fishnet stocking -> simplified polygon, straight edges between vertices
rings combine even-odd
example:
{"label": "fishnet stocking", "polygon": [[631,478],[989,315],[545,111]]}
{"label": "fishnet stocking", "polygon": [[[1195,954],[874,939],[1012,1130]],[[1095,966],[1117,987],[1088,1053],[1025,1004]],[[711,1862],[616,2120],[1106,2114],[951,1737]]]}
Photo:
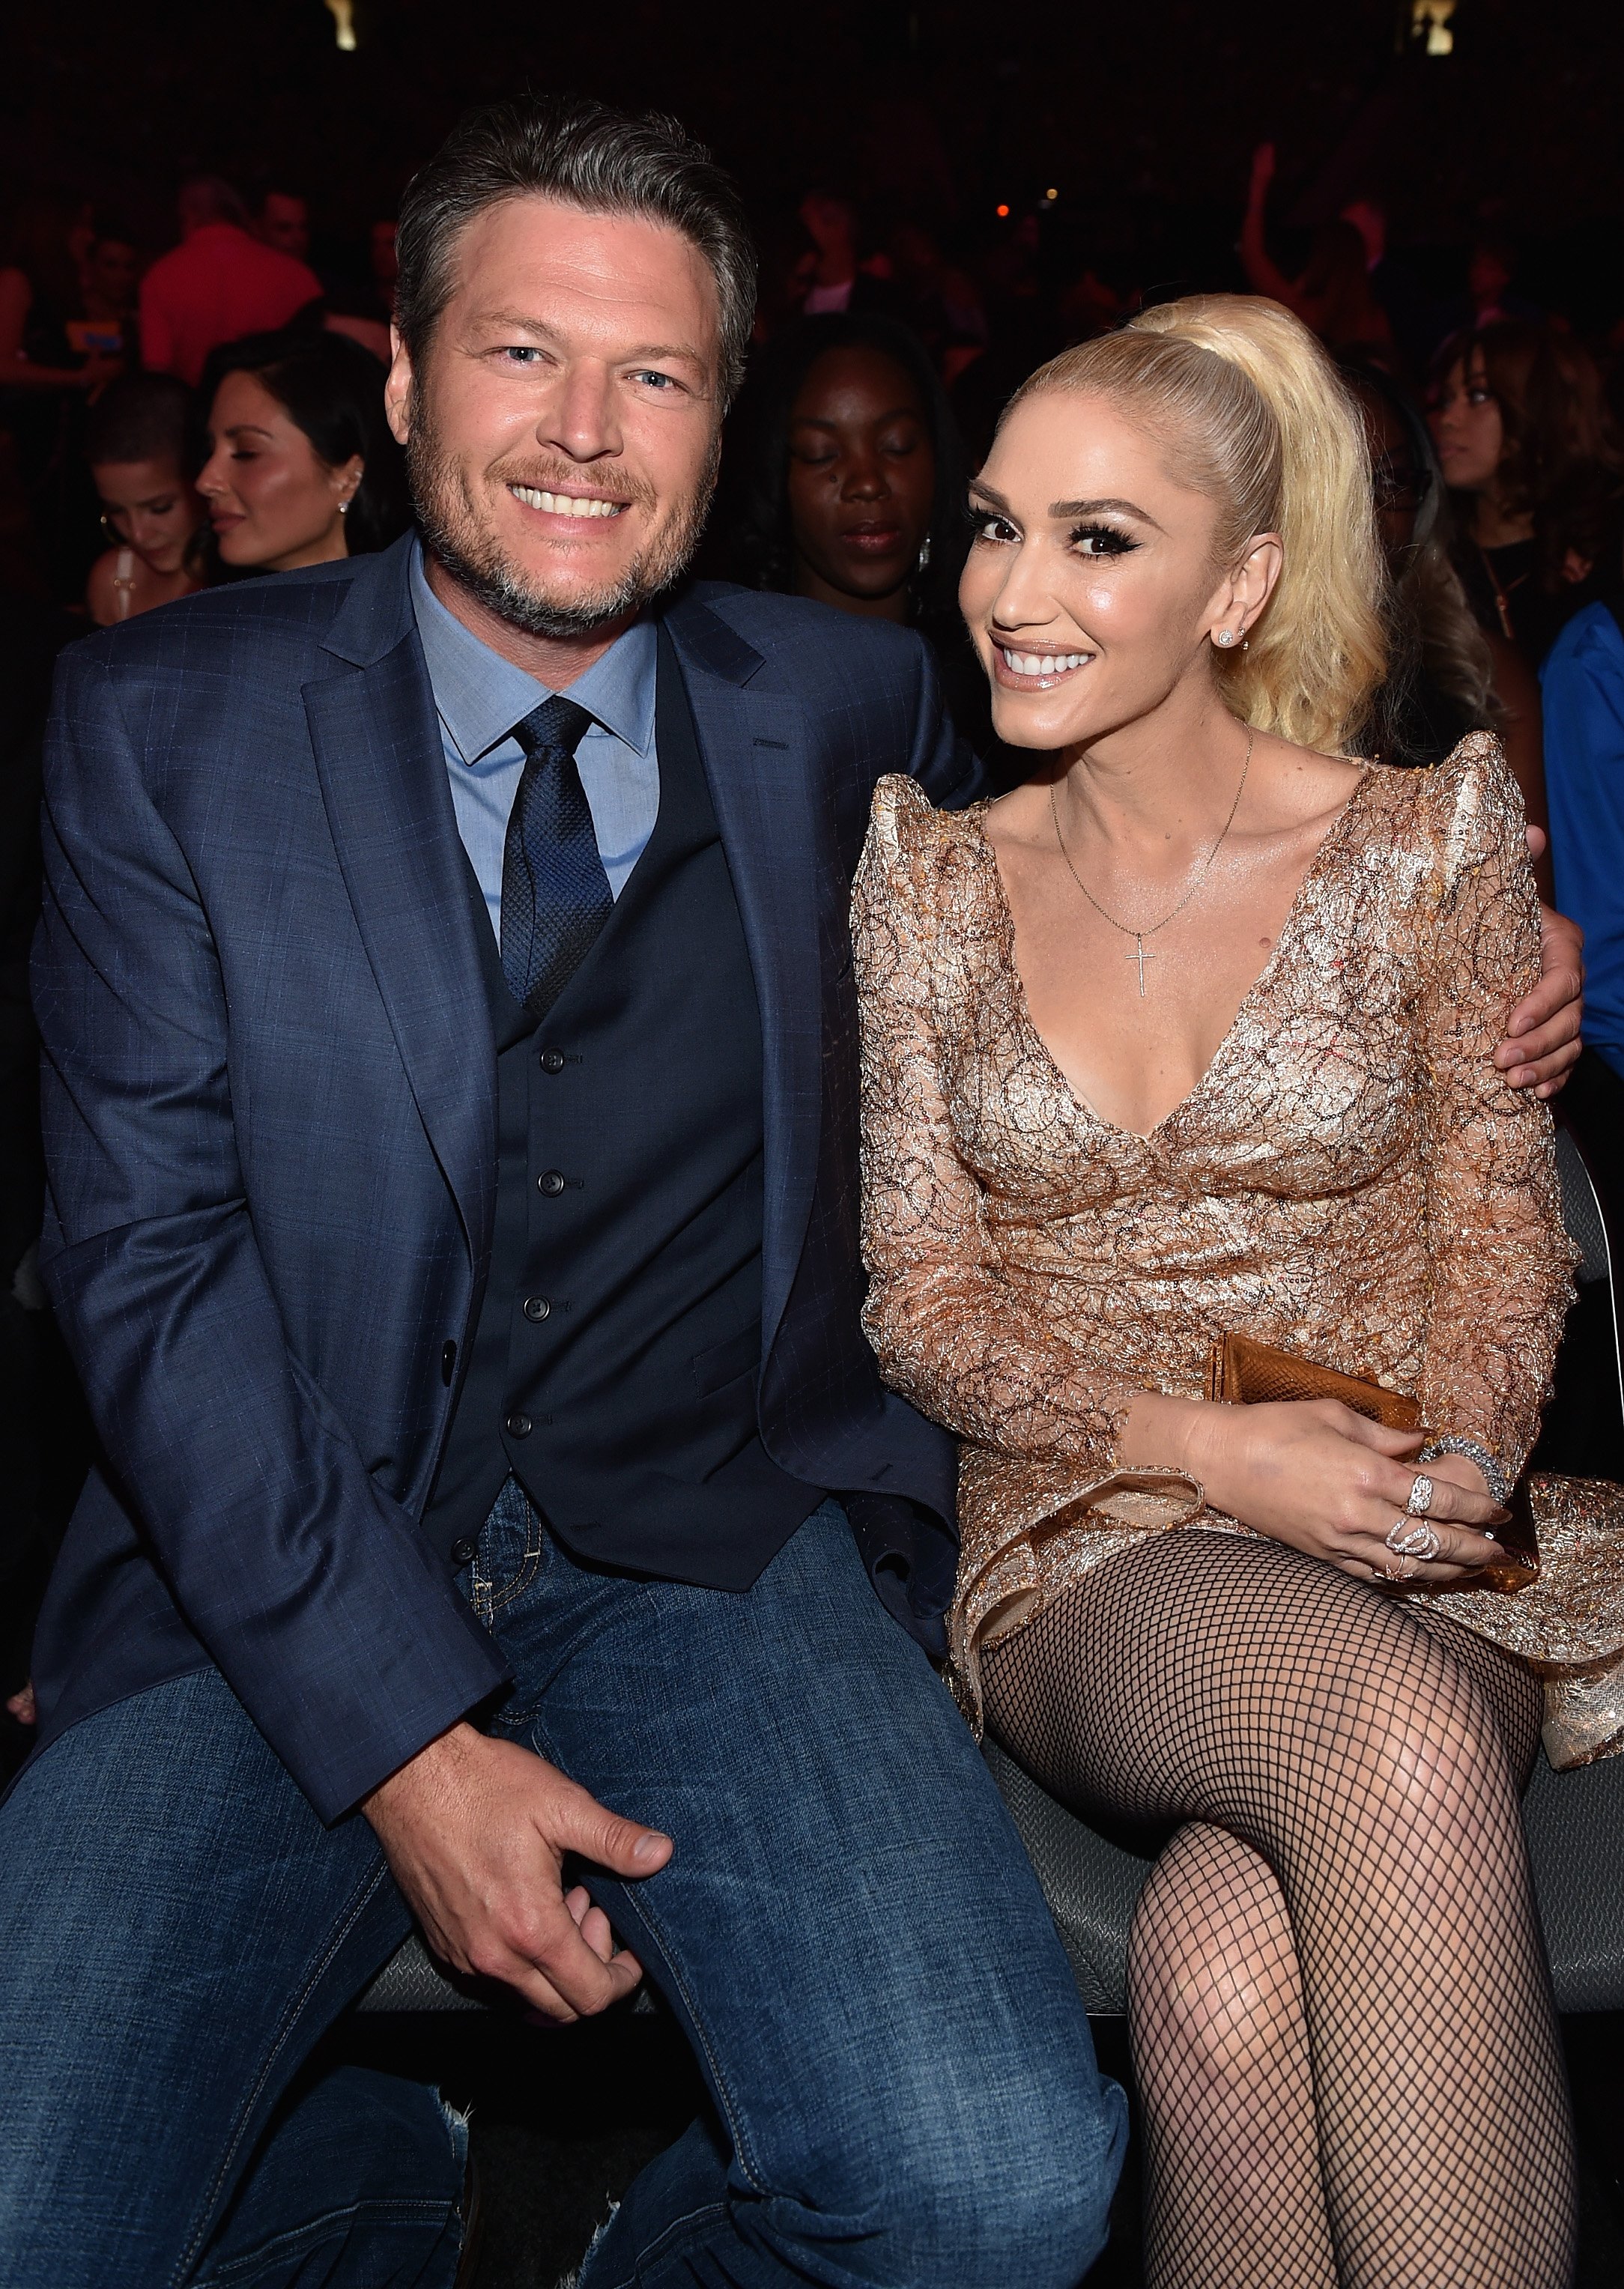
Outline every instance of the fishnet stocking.
{"label": "fishnet stocking", "polygon": [[1573,2263],[1574,2174],[1565,2087],[1516,1798],[1537,1748],[1540,1691],[1520,1663],[1441,1619],[1421,1620],[1337,1570],[1277,1543],[1187,1530],[1105,1563],[983,1658],[988,1722],[1045,1788],[1072,1806],[1139,1821],[1186,1821],[1157,1863],[1137,1910],[1130,1950],[1131,2030],[1146,2123],[1148,2289],[1564,2289]]}

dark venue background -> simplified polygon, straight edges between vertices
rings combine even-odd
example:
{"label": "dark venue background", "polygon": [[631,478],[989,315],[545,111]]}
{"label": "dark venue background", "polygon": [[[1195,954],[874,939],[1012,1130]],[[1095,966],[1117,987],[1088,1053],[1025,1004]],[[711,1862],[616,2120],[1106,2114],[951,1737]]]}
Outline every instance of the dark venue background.
{"label": "dark venue background", "polygon": [[1036,0],[1016,12],[956,0],[860,0],[785,7],[639,0],[608,12],[540,7],[518,0],[354,0],[355,50],[341,52],[322,0],[167,0],[161,5],[84,0],[70,10],[13,7],[0,28],[1,164],[15,187],[59,185],[116,207],[152,250],[170,243],[174,184],[199,169],[302,191],[312,203],[318,268],[353,251],[461,108],[528,83],[674,109],[740,174],[763,230],[787,223],[809,182],[848,179],[870,201],[948,222],[970,251],[997,231],[996,206],[1008,204],[1007,233],[1050,187],[1060,194],[1044,224],[1046,261],[1153,283],[1227,277],[1252,146],[1268,136],[1281,145],[1280,220],[1305,230],[1362,189],[1387,202],[1395,238],[1455,284],[1467,235],[1487,210],[1513,224],[1544,300],[1588,331],[1624,307],[1624,144],[1616,127],[1624,68],[1624,14],[1609,0],[1571,0],[1559,10],[1517,0],[1459,0],[1448,57],[1428,56],[1404,0],[1257,0],[1227,11],[1185,0],[1106,8]]}

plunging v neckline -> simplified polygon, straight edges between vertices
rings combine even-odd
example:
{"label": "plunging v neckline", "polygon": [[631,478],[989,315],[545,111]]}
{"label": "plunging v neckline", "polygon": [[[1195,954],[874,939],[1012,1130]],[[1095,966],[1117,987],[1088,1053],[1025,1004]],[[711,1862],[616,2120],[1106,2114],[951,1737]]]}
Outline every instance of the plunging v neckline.
{"label": "plunging v neckline", "polygon": [[1306,897],[1328,852],[1342,835],[1373,776],[1373,766],[1364,762],[1359,778],[1318,842],[1286,912],[1268,960],[1241,998],[1209,1062],[1189,1090],[1147,1131],[1139,1131],[1112,1120],[1096,1108],[1066,1073],[1031,1014],[1024,983],[1015,954],[1015,923],[995,849],[985,833],[986,803],[976,807],[975,827],[984,859],[991,873],[1000,925],[1000,947],[1019,1021],[1078,1112],[1096,1127],[1141,1145],[1150,1145],[1200,1097],[1228,1051],[1243,1017],[1268,988],[1290,938],[1299,927]]}

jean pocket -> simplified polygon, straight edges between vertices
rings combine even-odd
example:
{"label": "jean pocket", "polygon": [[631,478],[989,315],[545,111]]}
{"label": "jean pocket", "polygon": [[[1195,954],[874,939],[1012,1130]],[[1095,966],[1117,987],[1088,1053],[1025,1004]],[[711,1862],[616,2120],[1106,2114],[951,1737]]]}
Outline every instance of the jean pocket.
{"label": "jean pocket", "polygon": [[540,1569],[546,1543],[543,1522],[516,1480],[509,1479],[503,1487],[481,1530],[471,1570],[468,1596],[476,1615],[488,1625],[495,1614],[530,1587]]}
{"label": "jean pocket", "polygon": [[761,1344],[761,1324],[759,1319],[734,1336],[692,1357],[692,1368],[698,1396],[707,1397],[759,1365]]}

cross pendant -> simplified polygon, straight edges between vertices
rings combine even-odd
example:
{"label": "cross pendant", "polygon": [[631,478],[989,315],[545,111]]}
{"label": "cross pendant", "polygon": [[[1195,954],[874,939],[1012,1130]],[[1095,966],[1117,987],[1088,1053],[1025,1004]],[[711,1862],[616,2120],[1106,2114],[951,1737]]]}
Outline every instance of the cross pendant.
{"label": "cross pendant", "polygon": [[1139,968],[1139,990],[1140,998],[1146,998],[1145,965],[1147,961],[1157,958],[1154,953],[1147,953],[1141,937],[1136,936],[1135,951],[1124,954],[1124,959],[1137,961]]}

